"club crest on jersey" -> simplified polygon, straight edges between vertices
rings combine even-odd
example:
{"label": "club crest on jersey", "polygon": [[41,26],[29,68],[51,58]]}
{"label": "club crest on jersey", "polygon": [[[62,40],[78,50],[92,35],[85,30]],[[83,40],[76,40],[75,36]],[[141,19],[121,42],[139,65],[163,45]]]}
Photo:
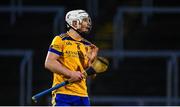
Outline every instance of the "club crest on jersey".
{"label": "club crest on jersey", "polygon": [[72,45],[72,43],[70,42],[66,42],[66,45]]}

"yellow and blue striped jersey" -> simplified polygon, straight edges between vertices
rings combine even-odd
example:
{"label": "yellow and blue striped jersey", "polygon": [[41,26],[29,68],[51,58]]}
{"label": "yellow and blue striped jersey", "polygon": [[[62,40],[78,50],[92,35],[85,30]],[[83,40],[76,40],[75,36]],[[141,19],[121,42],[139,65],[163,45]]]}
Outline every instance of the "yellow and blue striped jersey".
{"label": "yellow and blue striped jersey", "polygon": [[[49,51],[59,55],[59,57],[58,61],[62,64],[67,68],[73,72],[79,71],[84,72],[84,71],[88,66],[88,60],[89,60],[87,55],[90,51],[90,47],[91,43],[84,39],[79,41],[78,39],[74,40],[69,32],[63,34],[55,36],[49,48]],[[80,82],[77,82],[60,88],[54,91],[53,90],[53,94],[59,93],[64,94],[79,96],[85,97],[88,96],[86,83],[86,79],[84,79]],[[53,76],[53,86],[54,86],[66,80],[68,78],[66,78],[62,75],[61,75],[54,73]]]}

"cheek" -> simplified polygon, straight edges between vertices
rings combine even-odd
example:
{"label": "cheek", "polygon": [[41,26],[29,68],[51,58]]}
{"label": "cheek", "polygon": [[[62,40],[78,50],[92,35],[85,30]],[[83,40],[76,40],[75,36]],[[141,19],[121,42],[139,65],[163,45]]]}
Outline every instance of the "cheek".
{"label": "cheek", "polygon": [[85,28],[86,26],[83,22],[81,25],[82,28]]}
{"label": "cheek", "polygon": [[86,22],[82,22],[81,26],[84,27],[84,28],[88,26],[88,24]]}

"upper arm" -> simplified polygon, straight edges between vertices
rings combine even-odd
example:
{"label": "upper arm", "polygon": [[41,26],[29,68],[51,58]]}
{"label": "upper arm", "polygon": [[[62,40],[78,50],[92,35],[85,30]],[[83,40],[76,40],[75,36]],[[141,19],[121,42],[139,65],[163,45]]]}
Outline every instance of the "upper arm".
{"label": "upper arm", "polygon": [[46,61],[44,62],[47,62],[49,60],[57,60],[59,57],[60,56],[63,54],[63,42],[60,36],[56,36],[53,40],[50,46],[46,57]]}
{"label": "upper arm", "polygon": [[46,57],[46,61],[49,60],[57,60],[59,57],[59,55],[52,52],[48,52]]}
{"label": "upper arm", "polygon": [[48,51],[49,51],[56,54],[60,56],[61,54],[62,56],[63,46],[63,42],[61,37],[60,36],[56,36],[53,40],[50,46]]}

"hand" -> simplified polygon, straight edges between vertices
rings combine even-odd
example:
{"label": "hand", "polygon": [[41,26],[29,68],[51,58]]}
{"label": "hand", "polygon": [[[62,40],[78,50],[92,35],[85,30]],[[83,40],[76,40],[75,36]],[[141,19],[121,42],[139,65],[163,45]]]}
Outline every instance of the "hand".
{"label": "hand", "polygon": [[68,81],[72,83],[75,82],[82,80],[84,77],[83,73],[79,72],[81,71],[77,71],[75,72],[71,72],[70,76]]}

